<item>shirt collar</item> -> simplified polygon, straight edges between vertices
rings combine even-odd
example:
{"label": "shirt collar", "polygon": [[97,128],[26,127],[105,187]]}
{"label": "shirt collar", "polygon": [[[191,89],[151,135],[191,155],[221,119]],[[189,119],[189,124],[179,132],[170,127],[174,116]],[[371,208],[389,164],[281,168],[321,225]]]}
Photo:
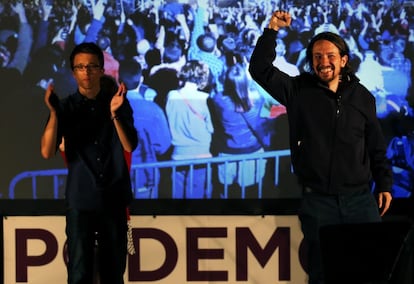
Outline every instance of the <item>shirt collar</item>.
{"label": "shirt collar", "polygon": [[90,99],[80,93],[78,89],[74,95],[75,102],[79,103],[80,102],[85,101],[83,102],[92,101],[100,101],[103,96],[102,95],[102,91],[100,91],[96,97],[96,99]]}

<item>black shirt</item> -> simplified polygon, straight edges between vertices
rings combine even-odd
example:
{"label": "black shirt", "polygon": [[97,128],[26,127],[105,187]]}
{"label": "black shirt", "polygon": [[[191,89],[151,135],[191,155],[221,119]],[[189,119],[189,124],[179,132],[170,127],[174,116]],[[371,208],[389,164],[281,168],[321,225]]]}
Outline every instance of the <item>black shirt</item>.
{"label": "black shirt", "polygon": [[[60,143],[62,135],[65,139],[65,151],[68,168],[68,174],[66,188],[66,200],[68,207],[83,210],[93,210],[110,207],[124,207],[132,200],[132,194],[129,170],[124,157],[124,151],[110,115],[110,103],[112,95],[101,92],[93,101],[77,92],[61,101],[58,111],[58,136],[57,143]],[[134,149],[137,144],[137,133],[133,123],[132,110],[126,98],[123,104],[116,113],[125,132]]]}

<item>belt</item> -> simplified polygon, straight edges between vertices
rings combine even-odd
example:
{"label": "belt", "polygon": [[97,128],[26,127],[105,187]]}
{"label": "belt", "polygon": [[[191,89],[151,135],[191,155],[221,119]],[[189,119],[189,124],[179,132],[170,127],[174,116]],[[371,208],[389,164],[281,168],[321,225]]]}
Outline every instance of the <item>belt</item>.
{"label": "belt", "polygon": [[315,193],[325,195],[331,195],[329,196],[336,195],[345,195],[349,194],[362,193],[369,192],[369,188],[365,186],[366,187],[361,187],[349,188],[346,192],[330,193],[322,192],[314,189],[308,186],[303,186],[303,193]]}
{"label": "belt", "polygon": [[329,193],[320,191],[307,186],[303,186],[303,194],[317,194],[323,196],[337,196],[338,194]]}
{"label": "belt", "polygon": [[303,192],[306,193],[316,193],[319,192],[307,186],[303,186]]}

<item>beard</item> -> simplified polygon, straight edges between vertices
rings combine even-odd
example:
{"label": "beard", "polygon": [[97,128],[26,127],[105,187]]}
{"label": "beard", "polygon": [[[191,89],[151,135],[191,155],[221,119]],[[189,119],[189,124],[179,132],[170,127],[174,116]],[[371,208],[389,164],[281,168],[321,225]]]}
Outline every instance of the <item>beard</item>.
{"label": "beard", "polygon": [[318,65],[315,69],[316,74],[321,81],[327,83],[332,81],[335,77],[335,66],[331,64],[329,65]]}

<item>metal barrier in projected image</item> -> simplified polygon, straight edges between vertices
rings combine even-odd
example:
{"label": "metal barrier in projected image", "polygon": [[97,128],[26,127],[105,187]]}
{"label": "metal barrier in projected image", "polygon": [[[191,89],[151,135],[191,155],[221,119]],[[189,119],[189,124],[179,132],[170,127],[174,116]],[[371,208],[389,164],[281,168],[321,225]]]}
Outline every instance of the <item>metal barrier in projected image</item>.
{"label": "metal barrier in projected image", "polygon": [[[288,173],[281,174],[281,165],[286,164],[291,169],[290,164],[290,150],[277,150],[251,154],[237,155],[226,157],[217,157],[201,159],[134,164],[131,167],[132,185],[135,199],[155,199],[160,198],[160,190],[165,190],[165,188],[160,188],[160,184],[156,183],[153,188],[145,190],[141,187],[135,186],[140,183],[140,175],[138,172],[144,170],[149,170],[155,174],[155,180],[159,180],[159,176],[163,169],[172,174],[171,175],[170,189],[171,193],[170,198],[175,197],[176,185],[176,171],[181,167],[188,167],[190,185],[192,185],[192,180],[197,178],[194,174],[194,168],[198,166],[205,166],[207,169],[206,199],[218,198],[227,199],[232,185],[226,182],[220,186],[216,180],[216,170],[218,165],[223,165],[225,168],[236,162],[241,167],[240,172],[243,173],[243,169],[249,160],[259,164],[262,161],[266,161],[265,173],[261,172],[261,167],[256,167],[257,171],[253,173],[256,177],[265,176],[262,178],[257,178],[257,198],[260,199],[264,198],[275,197],[270,191],[270,197],[263,193],[265,189],[269,191],[276,190],[282,179],[294,176],[291,170]],[[30,181],[31,185],[31,196],[34,200],[38,198],[39,183],[40,179],[49,179],[49,192],[53,192],[53,199],[58,199],[63,198],[62,193],[64,190],[67,169],[49,169],[51,170],[30,171],[22,172],[12,179],[9,186],[9,199],[16,199],[16,189],[19,183]],[[242,183],[240,186],[240,198],[245,200],[248,189],[246,185]],[[222,190],[218,196],[214,196],[214,192],[219,186]],[[294,192],[290,187],[289,192]],[[43,187],[41,191],[46,191]]]}

